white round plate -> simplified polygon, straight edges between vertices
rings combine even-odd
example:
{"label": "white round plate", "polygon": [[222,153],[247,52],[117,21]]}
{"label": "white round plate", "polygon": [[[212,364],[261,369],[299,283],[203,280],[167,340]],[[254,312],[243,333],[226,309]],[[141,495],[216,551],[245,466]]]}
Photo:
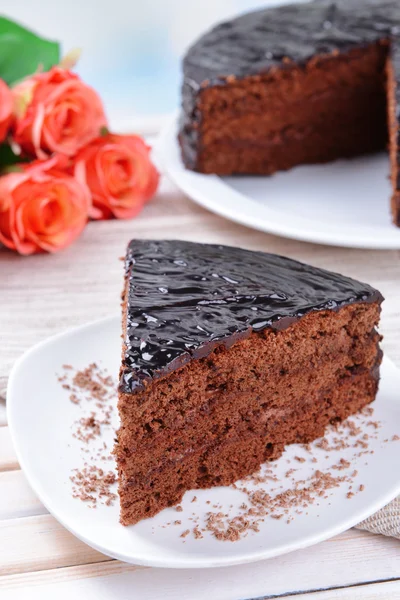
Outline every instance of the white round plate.
{"label": "white round plate", "polygon": [[[327,459],[325,450],[315,449],[312,454],[318,458],[315,465],[303,447],[291,445],[274,467],[276,475],[284,483],[289,460],[297,469],[295,477],[305,479],[318,469],[323,470],[343,458],[352,461],[348,471],[358,470],[353,485],[355,491],[362,484],[366,489],[349,500],[346,496],[349,485],[344,484],[329,491],[327,498],[321,498],[300,515],[291,509],[292,523],[267,517],[260,527],[260,533],[251,532],[236,543],[219,541],[206,532],[203,539],[196,539],[191,535],[184,539],[179,535],[186,529],[192,529],[193,523],[190,519],[194,511],[202,519],[210,509],[209,501],[223,505],[222,511],[228,511],[230,503],[239,506],[245,499],[240,491],[225,487],[196,491],[197,502],[192,504],[193,492],[187,492],[182,502],[183,512],[177,512],[175,508],[166,509],[157,516],[130,527],[120,526],[118,501],[113,507],[101,506],[91,510],[82,501],[72,498],[70,476],[73,469],[82,466],[87,457],[80,450],[82,443],[72,437],[71,425],[86,408],[70,403],[68,390],[63,390],[56,376],[62,372],[61,364],[71,364],[80,370],[95,361],[115,376],[118,372],[120,353],[120,318],[114,317],[71,330],[37,345],[17,361],[10,377],[7,399],[9,425],[19,461],[32,488],[54,517],[81,540],[105,554],[130,563],[159,567],[174,567],[185,568],[226,566],[261,560],[314,544],[346,530],[386,504],[400,493],[400,441],[387,441],[400,432],[400,404],[398,394],[400,387],[400,373],[388,359],[383,361],[381,388],[374,406],[374,419],[382,424],[369,448],[373,453],[356,458],[352,449],[330,452]],[[102,437],[110,449],[113,445],[114,430],[111,426]],[[363,418],[358,416],[353,419],[371,435],[371,427],[357,422]],[[262,490],[270,491],[271,481],[260,485]],[[182,525],[162,526],[179,519]],[[306,458],[304,463],[297,462],[296,456]],[[114,415],[114,428],[118,425]]]}
{"label": "white round plate", "polygon": [[165,128],[155,146],[155,155],[164,170],[178,187],[193,200],[209,210],[238,223],[276,235],[316,243],[347,247],[373,249],[400,249],[400,230],[391,223],[390,208],[391,187],[389,180],[389,159],[386,153],[349,160],[341,160],[324,165],[302,166],[270,177],[250,176],[221,177],[214,175],[205,175],[187,170],[182,163],[177,137],[177,119],[175,118]]}

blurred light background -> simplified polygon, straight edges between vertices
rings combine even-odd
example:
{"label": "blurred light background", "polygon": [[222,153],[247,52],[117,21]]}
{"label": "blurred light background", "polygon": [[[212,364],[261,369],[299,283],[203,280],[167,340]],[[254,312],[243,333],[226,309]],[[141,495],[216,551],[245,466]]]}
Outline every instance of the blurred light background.
{"label": "blurred light background", "polygon": [[282,3],[282,0],[96,0],[1,0],[0,10],[3,15],[16,20],[40,34],[61,41],[63,53],[73,48],[82,48],[82,56],[76,69],[84,80],[95,88],[103,97],[112,127],[122,130],[138,127],[149,131],[157,129],[163,117],[178,108],[181,77],[181,58],[189,45],[204,31],[217,22],[255,8]]}

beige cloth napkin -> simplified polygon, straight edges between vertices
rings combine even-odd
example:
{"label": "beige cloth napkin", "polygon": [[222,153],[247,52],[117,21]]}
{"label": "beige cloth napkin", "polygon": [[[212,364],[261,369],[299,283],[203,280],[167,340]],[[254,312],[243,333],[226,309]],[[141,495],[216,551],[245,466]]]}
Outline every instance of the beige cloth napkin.
{"label": "beige cloth napkin", "polygon": [[382,509],[359,524],[356,528],[365,530],[372,533],[381,534],[394,537],[400,539],[400,497],[399,497]]}

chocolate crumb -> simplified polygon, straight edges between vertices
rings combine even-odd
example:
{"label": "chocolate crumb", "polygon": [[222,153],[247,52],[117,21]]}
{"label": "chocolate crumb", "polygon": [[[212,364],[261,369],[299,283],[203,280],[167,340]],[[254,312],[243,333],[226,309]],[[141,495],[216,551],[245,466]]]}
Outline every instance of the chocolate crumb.
{"label": "chocolate crumb", "polygon": [[193,532],[195,539],[199,539],[203,538],[203,535],[198,526],[194,527],[196,528],[193,528]]}
{"label": "chocolate crumb", "polygon": [[350,467],[350,462],[342,458],[341,458],[338,464],[332,466],[332,469],[339,470],[339,471],[342,470],[346,469]]}
{"label": "chocolate crumb", "polygon": [[292,468],[288,470],[285,474],[285,478],[290,478],[293,473],[296,472],[296,469]]}
{"label": "chocolate crumb", "polygon": [[76,394],[74,393],[72,393],[69,397],[70,401],[74,404],[80,404],[80,400]]}
{"label": "chocolate crumb", "polygon": [[180,536],[181,538],[185,538],[186,536],[190,534],[190,530],[188,529],[184,531],[183,531]]}
{"label": "chocolate crumb", "polygon": [[306,459],[302,457],[296,456],[295,455],[295,460],[301,463],[307,462],[306,461]]}

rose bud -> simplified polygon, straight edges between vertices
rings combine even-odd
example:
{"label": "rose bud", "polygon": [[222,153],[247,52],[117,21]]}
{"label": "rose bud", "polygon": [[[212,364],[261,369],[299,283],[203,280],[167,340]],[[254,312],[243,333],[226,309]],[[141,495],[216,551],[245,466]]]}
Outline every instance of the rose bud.
{"label": "rose bud", "polygon": [[77,151],[99,135],[102,128],[106,125],[107,121],[101,100],[95,91],[84,83],[77,75],[68,70],[58,67],[53,67],[50,71],[36,74],[22,82],[13,88],[15,120],[14,133],[14,139],[24,152],[42,159],[53,153],[59,153],[68,156],[74,155]]}
{"label": "rose bud", "polygon": [[92,219],[108,219],[112,217],[123,219],[129,219],[138,214],[146,201],[154,195],[159,183],[159,175],[149,156],[150,149],[140,137],[135,135],[117,135],[109,133],[97,139],[81,150],[75,158],[75,166],[74,171],[75,177],[89,188],[92,196],[92,207],[89,214]]}
{"label": "rose bud", "polygon": [[21,170],[0,176],[0,243],[24,255],[33,254],[44,251],[56,252],[68,246],[79,236],[87,223],[90,204],[90,194],[86,187],[61,170],[58,157],[44,161],[35,161],[26,166],[21,164]]}
{"label": "rose bud", "polygon": [[0,78],[0,142],[3,142],[7,136],[11,126],[13,118],[13,99],[12,92],[4,81]]}

